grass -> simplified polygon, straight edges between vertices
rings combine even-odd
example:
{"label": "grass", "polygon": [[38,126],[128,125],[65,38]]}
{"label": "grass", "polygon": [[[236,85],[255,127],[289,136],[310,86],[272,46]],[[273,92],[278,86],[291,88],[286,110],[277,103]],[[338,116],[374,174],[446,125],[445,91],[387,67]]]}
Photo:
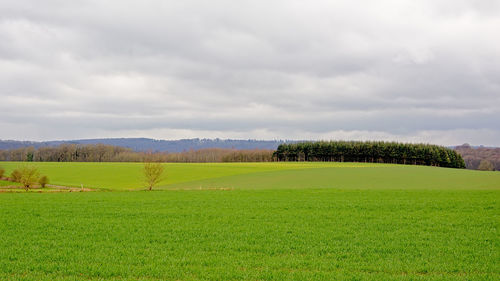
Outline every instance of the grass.
{"label": "grass", "polygon": [[[6,174],[10,174],[15,169],[23,165],[34,165],[39,167],[41,173],[48,176],[52,184],[80,187],[82,184],[86,187],[121,190],[134,189],[139,189],[144,187],[142,170],[143,168],[143,163],[72,163],[38,162],[32,163],[8,162],[4,162],[0,165],[6,169]],[[182,182],[248,173],[293,168],[293,166],[286,167],[267,163],[261,163],[257,164],[165,164],[166,168],[166,179],[159,184],[163,186]]]}
{"label": "grass", "polygon": [[[500,276],[500,240],[498,235],[500,208],[500,173],[409,166],[337,163],[293,163],[287,164],[167,164],[169,174],[160,191],[142,192],[0,193],[0,280],[498,280]],[[37,163],[53,182],[60,184],[82,181],[113,189],[141,188],[136,176],[140,176],[141,164]],[[103,175],[114,171],[113,177],[129,183],[124,188]],[[1,163],[8,171],[19,163]],[[230,186],[230,190],[215,189]],[[90,176],[100,170],[98,177]]]}
{"label": "grass", "polygon": [[132,192],[45,194],[1,194],[0,199],[0,234],[0,280],[356,280],[496,280],[500,277],[498,237],[498,191],[356,190],[326,189],[280,190]]}
{"label": "grass", "polygon": [[429,190],[440,189],[456,190],[461,189],[486,190],[491,189],[498,190],[500,186],[500,172],[487,172],[416,166],[393,166],[367,167],[322,167],[295,169],[289,169],[243,174],[173,184],[162,187],[168,189],[173,188],[188,189],[220,187],[243,189],[287,189],[322,188],[361,189],[402,189],[406,190],[413,189],[425,189]]}
{"label": "grass", "polygon": [[[430,167],[355,163],[219,163],[187,164],[167,163],[165,168],[166,174],[165,178],[159,185],[160,189],[178,188],[187,189],[220,187],[252,189],[301,188],[352,188],[361,189],[384,188],[401,189],[431,189],[435,188],[464,189],[485,189],[498,188],[500,184],[500,172],[484,172]],[[144,189],[142,170],[144,166],[140,163],[72,163],[36,162],[30,164],[39,167],[41,173],[48,176],[51,184],[67,186],[97,188],[113,190],[131,190]],[[0,165],[6,169],[6,174],[26,163],[12,162],[2,162]]]}
{"label": "grass", "polygon": [[4,187],[17,186],[21,186],[21,184],[20,183],[12,182],[4,180],[0,180],[0,187]]}

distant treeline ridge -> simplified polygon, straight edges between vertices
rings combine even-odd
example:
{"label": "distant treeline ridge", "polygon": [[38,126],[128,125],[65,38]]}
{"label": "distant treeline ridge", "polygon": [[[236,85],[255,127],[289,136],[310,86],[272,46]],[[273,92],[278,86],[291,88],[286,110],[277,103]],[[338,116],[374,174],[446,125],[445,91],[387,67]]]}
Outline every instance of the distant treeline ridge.
{"label": "distant treeline ridge", "polygon": [[218,148],[210,148],[173,153],[161,152],[136,152],[131,149],[117,146],[98,144],[81,145],[79,144],[63,144],[53,147],[42,147],[38,148],[30,147],[4,150],[0,150],[0,161],[69,162],[141,162],[147,160],[151,160],[165,162],[265,162],[272,161],[273,150],[256,149],[246,150],[242,150]]}
{"label": "distant treeline ridge", "polygon": [[472,147],[468,144],[463,144],[463,145],[455,147],[455,149],[463,158],[468,169],[479,169],[482,162],[488,162],[492,165],[494,170],[500,171],[500,148],[480,147],[475,147],[477,148]]}
{"label": "distant treeline ridge", "polygon": [[150,160],[165,162],[259,162],[282,161],[322,161],[355,162],[387,163],[438,166],[442,167],[465,168],[465,163],[461,156],[454,150],[437,145],[388,142],[331,141],[320,141],[318,142],[304,142],[279,145],[276,151],[261,149],[243,150],[219,148],[210,148],[173,153],[161,152],[138,152],[131,149],[117,146],[98,144],[83,145],[79,144],[64,144],[54,147],[42,147],[38,148],[30,147],[4,150],[0,150],[0,161],[25,161],[48,162],[139,162]]}
{"label": "distant treeline ridge", "polygon": [[391,163],[396,164],[402,164],[423,165],[457,168],[465,168],[465,163],[461,156],[454,150],[441,146],[426,144],[417,144],[390,142],[356,141],[320,141],[318,142],[305,142],[285,144],[280,144],[273,156],[279,161],[326,161],[349,162]]}
{"label": "distant treeline ridge", "polygon": [[219,148],[244,150],[263,149],[275,150],[279,144],[286,142],[292,142],[285,140],[254,140],[250,139],[246,140],[224,139],[201,139],[197,138],[191,139],[169,140],[159,140],[144,138],[104,138],[100,139],[91,139],[48,141],[39,142],[33,141],[0,140],[0,150],[28,147],[40,148],[41,147],[55,147],[64,144],[71,144],[82,145],[99,144],[116,146],[130,148],[135,151],[140,151],[145,152],[149,151],[162,152],[167,152],[171,153],[210,148]]}

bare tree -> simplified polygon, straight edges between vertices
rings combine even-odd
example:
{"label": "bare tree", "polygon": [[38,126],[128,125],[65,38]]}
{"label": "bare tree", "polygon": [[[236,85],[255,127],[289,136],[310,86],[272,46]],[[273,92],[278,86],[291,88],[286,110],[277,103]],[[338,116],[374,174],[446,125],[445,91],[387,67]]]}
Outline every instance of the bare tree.
{"label": "bare tree", "polygon": [[148,190],[150,190],[162,180],[162,175],[164,171],[164,167],[162,163],[158,162],[150,162],[146,161],[145,163],[144,161],[144,171],[145,181],[148,188]]}
{"label": "bare tree", "polygon": [[39,177],[39,172],[37,168],[33,166],[23,166],[23,167],[19,169],[20,175],[20,177],[19,182],[23,185],[26,190],[27,191],[34,184],[38,181]]}
{"label": "bare tree", "polygon": [[493,165],[490,161],[486,160],[481,160],[481,161],[478,167],[478,170],[487,171],[492,171],[494,170],[494,166]]}

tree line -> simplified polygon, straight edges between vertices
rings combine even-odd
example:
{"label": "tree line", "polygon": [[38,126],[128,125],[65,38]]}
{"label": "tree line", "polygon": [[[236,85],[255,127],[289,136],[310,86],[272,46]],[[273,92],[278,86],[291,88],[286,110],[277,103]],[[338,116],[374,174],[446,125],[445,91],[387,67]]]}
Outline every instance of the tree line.
{"label": "tree line", "polygon": [[28,191],[30,187],[33,187],[37,183],[43,188],[49,183],[49,179],[46,175],[41,175],[37,168],[33,166],[23,166],[16,169],[8,176],[4,177],[5,173],[5,169],[0,166],[0,180],[4,180],[8,181],[21,183],[25,190]]}
{"label": "tree line", "polygon": [[390,142],[359,141],[321,141],[317,142],[305,142],[285,144],[280,144],[272,156],[278,161],[325,161],[348,162],[390,163],[397,164],[404,164],[433,166],[457,168],[465,168],[465,163],[461,156],[454,150],[441,146],[426,144],[417,144]]}
{"label": "tree line", "polygon": [[468,144],[463,144],[463,145],[455,147],[455,150],[462,155],[463,158],[468,169],[489,170],[493,170],[500,171],[500,148],[480,147],[472,147]]}
{"label": "tree line", "polygon": [[39,148],[29,147],[13,149],[0,150],[0,161],[16,161],[39,162],[142,162],[152,160],[162,162],[266,162],[273,161],[273,150],[258,149],[244,150],[217,148],[211,148],[185,151],[176,153],[158,152],[136,152],[131,149],[117,146],[100,144],[62,144],[58,146],[41,147]]}
{"label": "tree line", "polygon": [[465,163],[460,154],[453,150],[441,146],[426,144],[415,144],[391,142],[328,141],[280,144],[276,151],[261,149],[243,150],[219,148],[210,148],[173,153],[161,152],[136,152],[129,148],[100,144],[63,144],[56,146],[35,148],[31,147],[4,150],[0,150],[0,161],[71,162],[142,162],[146,161],[167,162],[257,162],[284,161],[322,161],[355,162],[387,163],[437,166],[444,167],[465,168]]}

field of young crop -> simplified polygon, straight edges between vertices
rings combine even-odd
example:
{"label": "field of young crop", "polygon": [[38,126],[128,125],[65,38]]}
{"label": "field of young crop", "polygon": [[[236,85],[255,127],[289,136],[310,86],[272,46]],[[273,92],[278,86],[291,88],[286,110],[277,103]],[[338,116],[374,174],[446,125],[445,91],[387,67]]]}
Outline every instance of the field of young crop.
{"label": "field of young crop", "polygon": [[[253,164],[166,164],[166,178],[159,191],[43,193],[0,193],[0,280],[498,280],[500,276],[500,242],[498,231],[500,224],[500,173],[425,167],[346,163],[257,163]],[[141,164],[120,163],[33,163],[56,184],[78,186],[82,183],[89,186],[114,190],[141,189]],[[9,172],[20,163],[0,163]]]}
{"label": "field of young crop", "polygon": [[[8,175],[15,169],[25,165],[33,165],[39,168],[40,172],[50,178],[52,184],[81,187],[82,183],[85,187],[116,190],[144,189],[143,167],[143,163],[85,163],[79,162],[75,163],[63,162],[65,163],[49,162],[35,162],[27,164],[26,162],[0,162],[0,166],[6,170],[5,174]],[[375,165],[369,164],[311,163],[199,163],[181,164],[173,163],[165,164],[165,178],[159,185],[165,187],[174,184],[182,183],[200,180],[246,174],[253,174],[261,172],[294,169],[301,169],[327,167],[359,167],[363,166],[370,167]]]}
{"label": "field of young crop", "polygon": [[21,186],[21,184],[16,182],[12,182],[3,180],[0,180],[0,187],[7,186]]}
{"label": "field of young crop", "polygon": [[[164,180],[159,184],[158,189],[241,188],[247,189],[308,188],[340,188],[371,189],[375,188],[394,189],[496,189],[500,187],[500,172],[483,172],[467,170],[429,167],[380,164],[323,162],[275,162],[272,163],[166,163]],[[41,173],[49,177],[51,184],[67,186],[83,187],[111,190],[140,190],[145,188],[142,163],[79,163],[35,162],[27,164],[23,162],[0,162],[0,167],[4,167],[6,176],[13,170],[24,165],[33,165],[38,167]]]}

